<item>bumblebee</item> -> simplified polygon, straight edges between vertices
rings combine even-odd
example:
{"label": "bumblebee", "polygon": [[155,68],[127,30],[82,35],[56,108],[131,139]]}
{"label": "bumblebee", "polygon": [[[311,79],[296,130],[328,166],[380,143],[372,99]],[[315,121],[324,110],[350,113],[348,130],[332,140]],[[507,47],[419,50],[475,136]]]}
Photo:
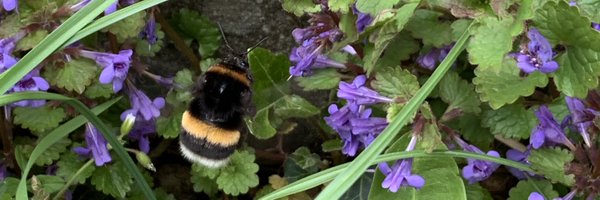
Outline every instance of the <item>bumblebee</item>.
{"label": "bumblebee", "polygon": [[[183,114],[181,123],[183,131],[180,135],[180,149],[183,156],[188,160],[209,167],[222,167],[228,163],[229,157],[233,154],[241,139],[241,133],[244,123],[244,116],[255,113],[252,101],[252,88],[253,78],[246,57],[247,53],[238,53],[229,56],[221,62],[212,66],[198,79],[193,95],[194,97],[187,109]],[[264,38],[246,52],[250,52],[267,38]],[[225,38],[222,29],[221,30],[226,46],[233,51]]]}

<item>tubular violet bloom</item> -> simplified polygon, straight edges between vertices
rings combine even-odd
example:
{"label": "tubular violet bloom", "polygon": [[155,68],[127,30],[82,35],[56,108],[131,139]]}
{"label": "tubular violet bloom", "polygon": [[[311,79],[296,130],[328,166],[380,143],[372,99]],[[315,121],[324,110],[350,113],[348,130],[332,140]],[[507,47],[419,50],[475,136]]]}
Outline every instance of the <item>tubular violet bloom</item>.
{"label": "tubular violet bloom", "polygon": [[600,31],[600,23],[592,23],[592,27],[597,30]]}
{"label": "tubular violet bloom", "polygon": [[339,89],[336,95],[340,98],[342,98],[360,105],[370,105],[380,103],[389,103],[393,101],[392,99],[384,96],[380,95],[375,91],[366,87],[365,88],[365,84],[367,79],[365,75],[360,75],[355,78],[351,84],[344,82],[339,82]]}
{"label": "tubular violet bloom", "polygon": [[[530,153],[530,150],[528,146],[528,148],[525,152],[517,151],[519,150],[509,149],[506,153],[506,157],[507,159],[522,163],[527,165],[531,165],[527,159]],[[530,177],[535,175],[534,173],[530,172],[525,172],[518,169],[512,167],[506,166],[510,173],[517,178],[521,180],[527,178],[527,175],[524,173],[527,173]]]}
{"label": "tubular violet bloom", "polygon": [[112,159],[107,147],[107,143],[105,139],[92,124],[88,122],[86,125],[85,138],[87,147],[77,147],[73,149],[74,152],[82,156],[88,157],[92,157],[94,159],[96,166],[102,166],[107,163],[111,161]]}
{"label": "tubular violet bloom", "polygon": [[568,107],[571,113],[570,118],[573,124],[577,129],[582,136],[586,145],[591,148],[591,141],[590,136],[587,130],[593,123],[594,118],[600,115],[600,113],[590,108],[586,108],[582,101],[576,98],[567,96],[565,99]]}
{"label": "tubular violet bloom", "polygon": [[551,44],[548,41],[538,30],[534,28],[530,28],[527,34],[530,40],[528,44],[527,49],[521,50],[516,56],[518,62],[517,65],[522,71],[529,74],[530,73],[537,71],[544,73],[551,73],[557,70],[559,66],[557,62],[553,61],[553,57],[554,55]]}
{"label": "tubular violet bloom", "polygon": [[150,16],[144,28],[140,34],[140,35],[142,38],[147,40],[150,45],[151,45],[155,44],[158,40],[158,37],[156,33],[156,22],[154,16],[155,15],[150,15]]}
{"label": "tubular violet bloom", "polygon": [[571,149],[575,149],[575,147],[569,140],[566,136],[562,127],[558,123],[546,105],[542,105],[535,113],[540,122],[537,127],[532,130],[532,135],[530,139],[531,146],[535,149],[539,149],[542,145],[547,144],[545,145],[563,144],[567,146]]}
{"label": "tubular violet bloom", "polygon": [[[500,165],[496,163],[492,162],[468,158],[467,160],[468,164],[462,169],[462,174],[464,178],[468,180],[469,184],[471,184],[487,179]],[[483,154],[485,153],[478,148],[465,142],[457,136],[454,137],[454,139],[458,145],[466,151],[476,153]],[[499,153],[492,150],[487,152],[487,155],[496,157],[500,157]]]}
{"label": "tubular violet bloom", "polygon": [[[19,81],[15,84],[11,90],[11,92],[37,91],[47,91],[49,88],[49,83],[43,78],[39,76],[39,70],[35,69],[30,72],[30,73],[26,75]],[[39,107],[45,105],[46,100],[23,100],[14,103],[11,105],[23,107],[29,106],[32,107]]]}
{"label": "tubular violet bloom", "polygon": [[372,23],[373,19],[369,14],[363,13],[358,10],[354,5],[352,8],[353,13],[357,15],[356,26],[357,30],[359,33],[363,32],[366,28],[368,26]]}
{"label": "tubular violet bloom", "polygon": [[103,68],[99,78],[100,83],[104,84],[113,83],[113,90],[115,93],[121,90],[123,86],[123,83],[127,76],[130,66],[131,58],[133,51],[129,49],[126,50],[122,50],[117,54],[106,53],[81,50],[81,56],[95,60],[97,64]]}
{"label": "tubular violet bloom", "polygon": [[129,138],[134,141],[138,141],[138,146],[141,152],[148,153],[150,149],[150,142],[149,137],[155,134],[156,133],[155,124],[156,124],[154,120],[148,120],[148,121],[137,118],[136,123],[135,123],[133,128],[128,135]]}
{"label": "tubular violet bloom", "polygon": [[11,11],[16,9],[17,8],[17,4],[18,4],[17,0],[0,0],[2,1],[3,9],[7,11]]}
{"label": "tubular violet bloom", "polygon": [[[396,161],[394,165],[390,168],[386,162],[379,163],[378,166],[379,170],[386,176],[382,183],[382,187],[387,189],[391,192],[397,192],[400,187],[413,187],[419,189],[423,187],[425,183],[425,179],[422,177],[411,172],[413,159],[411,158]],[[407,147],[406,151],[410,151],[414,150],[416,144],[417,138],[413,135]]]}
{"label": "tubular violet bloom", "polygon": [[434,70],[437,66],[438,63],[445,59],[445,58],[454,45],[452,43],[451,45],[447,45],[441,48],[433,48],[427,53],[423,55],[420,55],[417,59],[417,63],[422,67],[430,70]]}
{"label": "tubular violet bloom", "polygon": [[[165,101],[163,97],[158,97],[152,100],[143,92],[134,87],[131,83],[127,89],[127,91],[130,101],[132,108],[125,111],[121,114],[121,119],[125,119],[128,114],[131,114],[135,116],[141,116],[146,121],[155,119],[160,116],[160,109],[165,106]],[[137,117],[135,118],[141,118]]]}
{"label": "tubular violet bloom", "polygon": [[3,38],[5,39],[0,39],[0,73],[4,72],[7,69],[13,66],[17,62],[17,58],[13,57],[12,53],[14,49],[16,44],[16,40],[13,38]]}

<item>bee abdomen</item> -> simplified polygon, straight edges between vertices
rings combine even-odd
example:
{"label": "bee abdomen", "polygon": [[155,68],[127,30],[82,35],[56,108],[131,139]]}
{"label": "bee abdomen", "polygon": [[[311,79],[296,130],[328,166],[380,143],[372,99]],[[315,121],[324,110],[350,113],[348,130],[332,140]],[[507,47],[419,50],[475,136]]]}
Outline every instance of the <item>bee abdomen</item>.
{"label": "bee abdomen", "polygon": [[184,111],[182,118],[182,126],[183,130],[180,139],[180,149],[184,157],[189,160],[210,167],[219,167],[227,164],[229,158],[234,151],[240,139],[240,134],[239,130],[233,130],[225,129],[214,124],[206,122],[196,116],[192,115],[189,111]]}

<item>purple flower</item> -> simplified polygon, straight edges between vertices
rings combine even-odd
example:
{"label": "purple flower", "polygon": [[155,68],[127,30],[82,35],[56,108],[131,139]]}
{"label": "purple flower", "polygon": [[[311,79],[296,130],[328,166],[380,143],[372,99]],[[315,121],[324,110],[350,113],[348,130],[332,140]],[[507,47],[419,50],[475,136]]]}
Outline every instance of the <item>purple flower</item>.
{"label": "purple flower", "polygon": [[[84,7],[92,1],[90,0],[83,0],[78,3],[71,6],[70,9],[74,12],[78,11]],[[116,11],[117,7],[117,5],[118,1],[115,1],[114,3],[109,6],[109,7],[105,9],[104,14],[105,12],[105,15],[111,14],[112,12]]]}
{"label": "purple flower", "polygon": [[[386,162],[378,163],[379,170],[386,176],[382,183],[382,187],[387,189],[391,192],[397,192],[400,187],[413,187],[419,189],[423,187],[426,181],[422,177],[411,172],[413,159],[411,158],[396,161],[394,165],[390,168]],[[413,136],[410,141],[406,151],[413,151],[416,144],[416,138],[417,137]]]}
{"label": "purple flower", "polygon": [[596,23],[592,22],[592,27],[597,30],[600,31],[600,23]]}
{"label": "purple flower", "polygon": [[575,149],[574,145],[569,141],[564,132],[563,129],[554,118],[554,117],[546,105],[542,105],[535,113],[540,122],[537,127],[532,130],[532,135],[530,139],[531,146],[535,149],[539,149],[543,144],[552,145],[558,143],[567,145],[570,149]]}
{"label": "purple flower", "polygon": [[356,26],[359,33],[363,32],[366,28],[366,27],[372,23],[373,19],[369,14],[363,13],[358,10],[355,6],[352,7],[353,13],[357,15]]}
{"label": "purple flower", "polygon": [[4,10],[9,11],[10,11],[14,10],[17,6],[17,0],[2,0],[2,2]]}
{"label": "purple flower", "polygon": [[537,192],[533,192],[529,195],[528,200],[545,200],[544,196],[540,194]]}
{"label": "purple flower", "polygon": [[88,51],[82,50],[81,55],[88,58],[93,59],[97,62],[96,63],[104,68],[101,73],[99,79],[100,83],[104,84],[113,83],[113,90],[115,93],[121,90],[123,86],[123,83],[127,76],[131,61],[131,57],[133,53],[133,51],[129,49],[125,50],[121,50],[118,54],[105,53]]}
{"label": "purple flower", "polygon": [[115,2],[105,9],[104,13],[106,14],[104,15],[108,15],[116,11],[117,9],[117,5],[118,1],[115,1]]}
{"label": "purple flower", "polygon": [[145,93],[131,85],[128,88],[128,93],[130,101],[132,108],[125,111],[121,114],[121,119],[125,119],[128,114],[131,114],[135,116],[142,116],[144,121],[145,120],[147,121],[155,119],[160,116],[160,109],[165,106],[165,101],[163,97],[158,97],[151,101],[149,97]]}
{"label": "purple flower", "polygon": [[154,16],[155,15],[150,15],[150,16],[145,26],[143,31],[140,34],[141,37],[146,39],[150,45],[154,45],[158,40],[158,36],[156,34],[156,22]]}
{"label": "purple flower", "polygon": [[548,41],[538,30],[534,28],[530,28],[527,35],[530,40],[527,50],[522,50],[518,53],[516,55],[518,63],[517,64],[520,69],[524,72],[528,74],[538,70],[543,73],[550,73],[556,71],[559,67],[557,62],[553,61],[553,57],[554,55],[551,44]]}
{"label": "purple flower", "polygon": [[112,159],[108,149],[106,140],[104,138],[92,124],[88,122],[86,125],[85,139],[86,141],[87,147],[76,147],[72,150],[76,153],[82,156],[89,157],[93,157],[95,162],[96,166],[101,166],[111,161]]}
{"label": "purple flower", "polygon": [[328,58],[322,54],[323,49],[331,45],[335,42],[341,39],[342,33],[337,26],[331,16],[324,14],[314,14],[310,20],[311,26],[304,28],[297,28],[292,31],[292,35],[296,42],[301,46],[293,48],[289,58],[293,65],[291,66],[289,71],[292,76],[307,76],[312,73],[312,69],[317,68],[331,67],[340,68],[345,68],[344,64],[335,61]]}
{"label": "purple flower", "polygon": [[[537,192],[533,192],[529,195],[528,200],[545,200],[544,196]],[[576,193],[576,191],[572,191],[563,197],[552,198],[554,199],[552,200],[569,200],[573,199]]]}
{"label": "purple flower", "polygon": [[[522,163],[527,165],[531,165],[530,164],[527,159],[530,153],[530,149],[528,148],[525,152],[517,151],[519,150],[509,149],[506,154],[507,159]],[[521,180],[527,178],[527,175],[530,176],[535,176],[535,174],[531,172],[525,172],[518,169],[511,167],[507,167],[507,168],[511,174],[512,174],[517,178]]]}
{"label": "purple flower", "polygon": [[417,63],[422,67],[430,70],[434,70],[439,62],[440,62],[445,59],[445,58],[454,45],[452,43],[451,45],[447,45],[441,48],[434,48],[430,50],[427,54],[421,55],[417,58]]}
{"label": "purple flower", "polygon": [[351,84],[344,82],[339,82],[339,89],[337,93],[338,97],[360,105],[370,105],[380,103],[389,103],[393,101],[392,99],[384,96],[379,95],[377,92],[364,86],[367,79],[365,75],[360,75],[355,78]]}
{"label": "purple flower", "polygon": [[[10,92],[38,91],[45,91],[49,89],[49,83],[43,78],[39,76],[39,70],[35,69],[30,72],[30,73],[26,75],[19,81],[14,85]],[[26,106],[35,107],[39,107],[45,105],[46,100],[22,100],[12,104],[13,106],[28,107]]]}
{"label": "purple flower", "polygon": [[590,148],[591,144],[590,136],[587,131],[587,130],[593,123],[594,118],[600,114],[600,113],[590,108],[586,108],[582,101],[576,98],[567,96],[565,99],[568,107],[571,113],[570,118],[572,120],[572,124],[575,125],[579,132],[582,136],[586,145]]}
{"label": "purple flower", "polygon": [[14,38],[3,38],[5,39],[0,39],[0,73],[4,72],[6,70],[16,64],[17,60],[15,57],[13,57],[12,53],[15,47],[16,41]]}
{"label": "purple flower", "polygon": [[568,4],[570,5],[568,6],[577,6],[577,5],[576,1],[572,0],[570,0]]}
{"label": "purple flower", "polygon": [[336,104],[332,104],[328,109],[330,116],[324,118],[327,124],[339,134],[344,144],[342,151],[345,154],[353,157],[360,148],[368,146],[374,139],[388,124],[385,118],[371,117],[372,109],[365,109],[364,105],[360,105],[350,102],[339,110]]}
{"label": "purple flower", "polygon": [[[500,165],[496,163],[488,161],[484,161],[475,159],[468,158],[467,160],[468,164],[462,169],[462,173],[463,177],[469,181],[469,184],[471,184],[487,179]],[[458,145],[462,147],[466,151],[475,153],[484,154],[485,153],[475,146],[468,144],[457,136],[455,136],[454,139]],[[487,155],[496,157],[500,157],[499,153],[492,150],[487,152]]]}
{"label": "purple flower", "polygon": [[139,118],[136,118],[136,121],[133,128],[129,134],[128,135],[129,138],[134,141],[138,141],[138,145],[140,150],[145,153],[149,153],[150,147],[149,136],[153,136],[156,132],[155,125],[155,121],[153,120],[143,120]]}

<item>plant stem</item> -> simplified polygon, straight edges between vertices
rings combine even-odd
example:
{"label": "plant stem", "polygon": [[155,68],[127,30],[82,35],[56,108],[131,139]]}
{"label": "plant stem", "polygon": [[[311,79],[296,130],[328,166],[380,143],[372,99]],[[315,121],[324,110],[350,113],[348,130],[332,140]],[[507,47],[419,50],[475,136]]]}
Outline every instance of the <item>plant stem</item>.
{"label": "plant stem", "polygon": [[512,139],[505,138],[501,136],[497,135],[494,135],[494,138],[504,144],[512,148],[521,152],[525,152],[527,149],[527,147],[519,142]]}
{"label": "plant stem", "polygon": [[70,185],[72,185],[75,180],[76,176],[77,177],[86,169],[92,164],[94,160],[92,159],[90,159],[77,171],[76,172],[67,182],[58,193],[54,196],[53,200],[57,200],[61,197],[63,196],[64,192],[68,189]]}

